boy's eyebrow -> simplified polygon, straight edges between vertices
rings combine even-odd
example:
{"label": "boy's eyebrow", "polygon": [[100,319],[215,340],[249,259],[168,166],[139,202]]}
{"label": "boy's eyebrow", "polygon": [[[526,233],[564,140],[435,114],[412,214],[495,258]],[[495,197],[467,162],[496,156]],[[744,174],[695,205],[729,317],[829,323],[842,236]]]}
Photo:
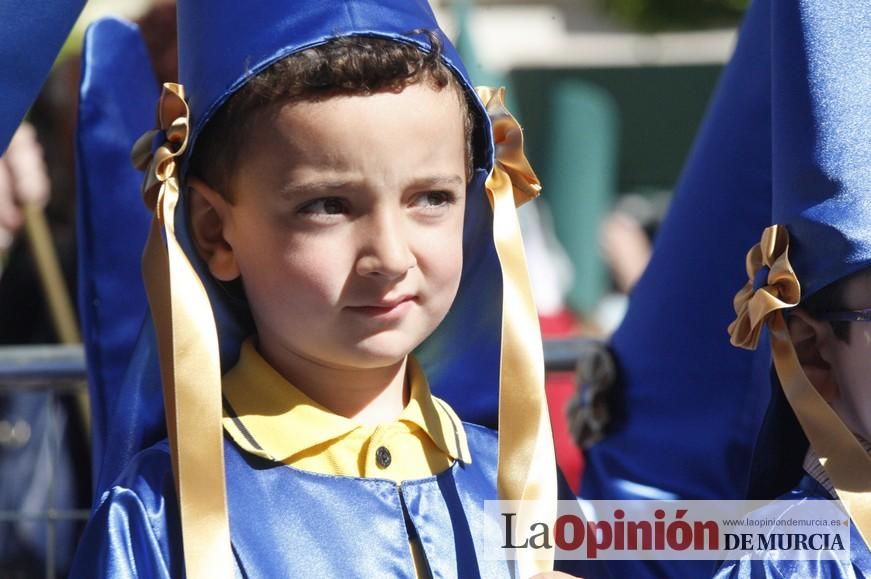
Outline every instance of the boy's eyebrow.
{"label": "boy's eyebrow", "polygon": [[[300,195],[320,195],[334,195],[342,191],[359,189],[365,185],[360,181],[349,179],[326,179],[289,183],[281,188],[279,192],[282,197],[293,198]],[[415,189],[460,187],[465,186],[466,181],[461,175],[434,175],[413,179],[405,185],[405,189]]]}
{"label": "boy's eyebrow", "polygon": [[331,195],[350,188],[356,188],[360,186],[359,182],[347,179],[328,180],[315,180],[289,183],[282,187],[279,192],[282,197],[293,198],[300,195],[319,194]]}
{"label": "boy's eyebrow", "polygon": [[458,175],[433,175],[435,176],[430,176],[413,179],[408,185],[407,188],[433,188],[457,186],[463,186],[466,184],[466,180],[462,177]]}

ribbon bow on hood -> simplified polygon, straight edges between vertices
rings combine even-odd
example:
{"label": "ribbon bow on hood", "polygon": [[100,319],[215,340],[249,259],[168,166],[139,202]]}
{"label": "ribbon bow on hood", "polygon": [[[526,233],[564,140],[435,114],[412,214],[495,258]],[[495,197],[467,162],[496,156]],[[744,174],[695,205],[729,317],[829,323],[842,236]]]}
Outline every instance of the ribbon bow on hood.
{"label": "ribbon bow on hood", "polygon": [[[788,258],[789,235],[785,227],[778,225],[765,228],[761,241],[748,252],[746,259],[746,268],[749,279],[746,285],[736,295],[733,302],[737,318],[728,328],[732,345],[753,351],[758,343],[762,328],[773,312],[794,307],[799,303],[801,292],[800,285]],[[764,268],[768,268],[767,285],[754,290],[754,283],[758,274]]]}
{"label": "ribbon bow on hood", "polygon": [[[178,172],[181,161],[187,149],[190,120],[190,111],[185,99],[184,86],[174,83],[165,83],[158,107],[158,128],[148,131],[139,138],[132,149],[131,158],[134,166],[145,173],[145,180],[142,187],[144,202],[150,211],[157,212],[161,210],[160,196],[164,186],[176,188],[174,193],[178,194]],[[162,135],[163,138],[156,150],[152,151],[155,139]]]}
{"label": "ribbon bow on hood", "polygon": [[[516,207],[538,196],[542,187],[524,154],[522,128],[504,105],[504,88],[477,87],[476,92],[484,104],[492,124],[495,149],[494,166],[484,185],[493,209],[493,235],[503,274],[502,356],[500,370],[498,488],[502,500],[522,500],[517,515],[517,527],[526,528],[536,521],[556,521],[557,487],[552,434],[545,395],[542,339],[524,254]],[[544,553],[533,560],[519,559],[520,577],[553,569],[553,553]]]}
{"label": "ribbon bow on hood", "polygon": [[[142,189],[145,202],[154,215],[142,262],[144,280],[157,335],[167,424],[184,538],[185,566],[189,577],[226,577],[233,570],[224,473],[221,391],[221,367],[216,326],[205,287],[178,242],[175,225],[176,207],[179,201],[181,160],[187,148],[189,129],[189,110],[181,84],[165,83],[158,107],[159,128],[145,133],[134,146],[132,157],[134,164],[146,172]],[[153,154],[150,146],[161,134],[163,138]]]}

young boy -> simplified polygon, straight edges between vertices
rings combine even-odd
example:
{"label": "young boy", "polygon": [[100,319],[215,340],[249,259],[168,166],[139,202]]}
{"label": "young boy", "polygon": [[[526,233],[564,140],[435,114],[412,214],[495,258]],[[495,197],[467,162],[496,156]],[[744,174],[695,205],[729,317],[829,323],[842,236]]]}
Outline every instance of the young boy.
{"label": "young boy", "polygon": [[[519,128],[500,105],[499,93],[481,92],[496,123],[494,132],[455,55],[424,2],[351,0],[242,4],[188,0],[179,3],[180,86],[167,85],[159,107],[160,131],[139,141],[133,155],[146,170],[145,198],[157,214],[142,262],[160,351],[169,440],[147,446],[159,433],[152,416],[127,416],[123,438],[143,441],[131,459],[109,461],[121,473],[103,495],[82,541],[73,576],[420,577],[509,577],[512,566],[483,552],[485,499],[529,497],[546,506],[556,498],[549,431],[535,368],[539,338],[529,326],[528,289],[516,281],[517,253],[501,267],[496,255],[518,250],[513,204],[538,191],[534,176],[522,156]],[[518,421],[503,428],[499,444],[493,431],[462,422],[445,402],[431,395],[428,383],[452,396],[495,396],[495,382],[503,384],[501,414]],[[147,391],[148,368],[128,374],[127,391]],[[154,338],[146,330],[139,351],[152,351]],[[546,567],[524,562],[521,577]],[[497,167],[489,177],[494,133]],[[224,440],[215,414],[222,408]],[[419,362],[411,355],[426,339]]]}
{"label": "young boy", "polygon": [[868,577],[871,573],[871,454],[871,413],[868,392],[870,334],[866,322],[871,316],[871,213],[867,209],[868,185],[871,180],[871,53],[868,49],[867,27],[871,10],[847,2],[771,0],[772,89],[772,215],[775,225],[765,229],[760,242],[750,250],[746,260],[750,280],[735,298],[736,321],[729,328],[733,345],[755,349],[763,326],[768,323],[774,365],[779,379],[756,451],[750,498],[771,498],[792,488],[782,499],[840,499],[850,518],[850,561],[837,561],[820,552],[808,560],[788,561],[776,549],[723,564],[717,577]]}

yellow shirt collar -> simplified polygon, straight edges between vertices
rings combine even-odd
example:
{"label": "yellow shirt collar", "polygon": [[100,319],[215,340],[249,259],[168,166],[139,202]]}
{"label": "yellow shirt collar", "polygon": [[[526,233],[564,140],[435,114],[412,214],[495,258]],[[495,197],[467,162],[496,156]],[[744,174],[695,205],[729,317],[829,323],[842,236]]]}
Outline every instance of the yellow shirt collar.
{"label": "yellow shirt collar", "polygon": [[[223,377],[224,413],[224,428],[237,444],[253,454],[278,462],[292,462],[294,455],[344,436],[363,426],[359,422],[335,414],[311,399],[287,381],[261,357],[250,339],[243,344],[237,364]],[[451,408],[444,402],[432,395],[422,370],[413,356],[409,356],[407,370],[410,383],[410,400],[396,420],[420,427],[438,448],[453,459],[470,464],[471,458],[463,425]]]}

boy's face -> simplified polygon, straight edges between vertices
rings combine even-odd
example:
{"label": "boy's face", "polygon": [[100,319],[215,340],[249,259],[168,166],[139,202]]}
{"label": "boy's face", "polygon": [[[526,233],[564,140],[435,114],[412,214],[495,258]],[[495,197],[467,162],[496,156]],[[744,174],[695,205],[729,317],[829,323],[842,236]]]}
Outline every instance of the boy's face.
{"label": "boy's face", "polygon": [[[828,348],[834,381],[837,386],[837,395],[831,405],[848,426],[867,440],[871,440],[871,322],[849,322],[849,340],[834,340]],[[871,275],[860,275],[847,281],[844,291],[845,309],[859,310],[871,307]]]}
{"label": "boy's face", "polygon": [[466,185],[466,170],[463,113],[457,93],[449,88],[438,91],[420,82],[397,92],[383,92],[367,96],[337,96],[314,102],[292,102],[257,115],[241,149],[240,160],[232,182],[232,205],[219,199],[213,203],[223,239],[206,259],[214,276],[227,281],[240,275],[257,328],[260,351],[278,368],[292,373],[299,364],[354,369],[382,367],[398,362],[432,333],[447,313],[458,289],[462,266],[462,238]]}
{"label": "boy's face", "polygon": [[[829,322],[816,319],[802,309],[798,309],[790,316],[789,325],[790,333],[803,369],[809,380],[828,402],[850,430],[871,442],[871,365],[871,322],[848,322],[847,341],[838,337]],[[844,302],[835,309],[842,310],[861,310],[871,307],[871,275],[859,275],[845,281],[840,299]]]}

